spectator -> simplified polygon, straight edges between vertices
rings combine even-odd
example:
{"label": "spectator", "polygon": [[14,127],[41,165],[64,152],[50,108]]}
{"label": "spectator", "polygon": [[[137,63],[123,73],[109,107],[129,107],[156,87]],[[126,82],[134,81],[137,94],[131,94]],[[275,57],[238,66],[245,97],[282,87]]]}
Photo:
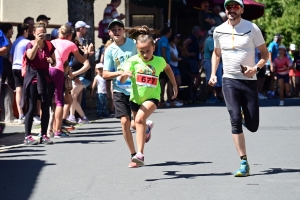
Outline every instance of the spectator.
{"label": "spectator", "polygon": [[[221,11],[221,7],[219,6],[215,6],[213,10],[213,14],[212,15],[215,22],[214,26],[218,26],[222,24],[223,22],[223,20],[221,16],[220,15]],[[226,14],[225,15],[226,17]]]}
{"label": "spectator", "polygon": [[51,40],[57,39],[59,35],[59,30],[56,28],[54,28],[51,32]]}
{"label": "spectator", "polygon": [[200,85],[200,79],[201,79],[199,71],[199,63],[200,65],[199,58],[199,53],[200,55],[199,46],[199,41],[202,35],[201,30],[199,26],[195,26],[192,30],[192,35],[190,36],[184,41],[183,46],[186,53],[188,57],[190,70],[190,74],[192,78],[192,82],[194,83],[193,94],[195,96],[197,92],[197,90]]}
{"label": "spectator", "polygon": [[300,86],[300,45],[299,48],[298,52],[295,52],[294,61],[293,63],[295,71],[295,93],[297,97],[299,96]]}
{"label": "spectator", "polygon": [[88,25],[83,21],[77,21],[75,25],[76,33],[76,35],[79,41],[80,45],[85,46],[89,44],[89,42],[85,37],[87,34],[87,29],[88,29],[91,27]]}
{"label": "spectator", "polygon": [[49,22],[49,20],[52,18],[50,18],[45,15],[42,14],[38,16],[36,20],[36,22],[37,22],[41,21],[45,23],[46,27],[48,26]]}
{"label": "spectator", "polygon": [[18,33],[17,38],[12,45],[10,56],[12,61],[12,68],[15,85],[16,91],[16,102],[19,115],[18,125],[19,124],[23,124],[25,119],[25,117],[22,109],[20,105],[20,104],[22,93],[23,82],[24,80],[21,74],[22,64],[24,52],[26,51],[26,47],[30,40],[27,39],[29,32],[30,27],[28,24],[24,23],[18,25]]}
{"label": "spectator", "polygon": [[14,84],[12,72],[12,64],[10,60],[9,61],[10,54],[10,50],[12,45],[11,40],[13,33],[13,29],[12,24],[8,23],[4,23],[1,25],[1,29],[6,38],[9,43],[7,47],[7,51],[6,55],[3,55],[3,69],[1,73],[2,75],[2,80],[0,81],[2,94],[1,97],[1,108],[2,109],[1,118],[5,120],[4,121],[9,123],[14,122],[15,117],[14,116],[12,108],[14,96]]}
{"label": "spectator", "polygon": [[[289,80],[291,92],[292,96],[296,95],[295,86],[295,69],[293,68],[291,68],[289,72],[289,76],[290,82]],[[294,59],[296,51],[296,46],[295,44],[291,44],[289,49],[289,53],[288,51],[287,53],[292,63],[294,62]]]}
{"label": "spectator", "polygon": [[[262,100],[267,99],[267,97],[263,95],[263,87],[265,82],[266,74],[265,76],[266,70],[266,64],[265,66],[261,68],[261,69],[257,74],[257,80],[258,94],[258,98]],[[255,62],[258,63],[261,58],[261,54],[258,48],[255,48]],[[266,37],[265,32],[263,31],[262,30],[262,34],[265,40]]]}
{"label": "spectator", "polygon": [[204,31],[205,32],[204,35],[205,37],[207,34],[208,30],[210,30],[212,26],[216,23],[214,19],[213,18],[212,12],[209,11],[209,2],[206,0],[205,0],[201,2],[201,10],[199,12],[199,23],[200,29]]}
{"label": "spectator", "polygon": [[34,33],[33,35],[34,25],[34,18],[30,17],[26,17],[23,22],[24,23],[28,24],[29,26],[28,38],[26,39],[30,40],[34,40],[35,38]]}
{"label": "spectator", "polygon": [[223,72],[222,62],[219,63],[216,74],[217,78],[217,82],[216,85],[212,86],[211,87],[208,83],[210,79],[211,74],[212,66],[211,60],[213,51],[214,51],[214,47],[213,34],[215,27],[212,27],[208,32],[209,37],[206,39],[204,47],[204,68],[206,77],[206,81],[208,98],[206,103],[216,103],[220,101],[216,98],[218,97],[221,101],[222,97],[222,70]]}
{"label": "spectator", "polygon": [[94,79],[92,87],[91,96],[94,97],[94,92],[97,86],[97,91],[96,95],[97,101],[97,113],[96,115],[98,119],[100,119],[110,117],[109,113],[107,111],[109,110],[107,109],[108,103],[108,97],[106,85],[106,80],[102,78],[103,72],[103,63],[98,63],[96,66],[96,74],[97,74]]}
{"label": "spectator", "polygon": [[270,71],[270,77],[269,90],[267,93],[268,98],[274,98],[275,96],[274,87],[275,89],[275,74],[273,66],[273,62],[276,57],[277,59],[278,53],[278,48],[281,43],[281,41],[283,37],[282,35],[278,33],[278,34],[275,35],[274,38],[273,42],[270,43],[268,47],[269,54],[268,67]]}
{"label": "spectator", "polygon": [[118,14],[117,9],[121,3],[121,0],[111,0],[111,2],[109,5],[108,3],[105,9],[104,8],[103,20],[102,22],[104,30],[104,38],[105,40],[109,40],[110,36],[109,38],[108,30],[108,26],[114,19],[123,20],[125,17],[124,13],[123,15],[122,13]]}
{"label": "spectator", "polygon": [[[41,22],[37,22],[35,25],[34,34],[36,38],[35,40],[28,43],[26,47],[26,52],[28,67],[31,70],[26,70],[26,74],[24,77],[24,83],[22,91],[21,106],[23,109],[27,100],[29,105],[25,120],[25,138],[24,143],[27,145],[35,145],[39,143],[50,144],[54,144],[47,136],[47,128],[49,120],[49,109],[51,97],[52,96],[51,87],[52,86],[50,77],[49,72],[49,63],[52,67],[56,65],[54,52],[55,50],[54,46],[48,41],[45,41],[45,37],[46,27],[45,23]],[[39,97],[41,100],[41,108],[42,112],[41,123],[41,136],[40,141],[37,141],[32,138],[31,132],[33,120],[34,113],[37,105],[37,100]]]}
{"label": "spectator", "polygon": [[279,106],[283,106],[284,105],[284,101],[285,91],[287,96],[291,96],[290,92],[289,83],[289,70],[292,66],[292,64],[286,54],[286,47],[283,45],[282,45],[278,47],[279,53],[278,57],[274,59],[273,64],[274,71],[276,71],[276,76],[278,81],[279,88],[280,100]]}
{"label": "spectator", "polygon": [[[172,33],[171,37],[169,38],[169,42],[171,55],[170,66],[173,72],[177,85],[178,89],[177,87],[178,90],[180,85],[181,87],[181,79],[180,72],[178,68],[178,65],[179,61],[182,61],[182,59],[183,58],[179,57],[179,52],[177,46],[178,43],[180,39],[180,37],[177,37],[175,33]],[[180,101],[175,99],[176,100],[172,100],[172,104],[170,105],[179,106],[177,107],[184,105]]]}
{"label": "spectator", "polygon": [[[164,27],[161,31],[160,33],[161,35],[160,39],[158,40],[157,51],[157,55],[163,57],[168,65],[169,63],[170,65],[171,58],[170,45],[169,47],[168,37],[169,39],[172,33],[172,29],[169,27]],[[173,89],[172,91],[172,86],[170,82],[168,77],[165,72],[161,72],[160,75],[159,79],[161,88],[161,98],[160,105],[163,106],[164,104],[167,106],[170,106],[170,103],[172,99]],[[167,85],[167,101],[165,104],[164,100],[165,89],[166,83]]]}

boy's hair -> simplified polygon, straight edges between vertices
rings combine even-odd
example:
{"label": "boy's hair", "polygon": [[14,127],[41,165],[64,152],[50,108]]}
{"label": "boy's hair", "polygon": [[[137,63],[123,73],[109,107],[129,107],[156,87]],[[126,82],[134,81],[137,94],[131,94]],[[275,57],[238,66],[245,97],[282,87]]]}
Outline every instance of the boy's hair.
{"label": "boy's hair", "polygon": [[129,37],[132,39],[136,40],[136,43],[142,43],[151,42],[153,46],[155,43],[153,38],[150,34],[150,30],[146,25],[142,25],[142,26],[135,27],[129,31]]}
{"label": "boy's hair", "polygon": [[34,18],[30,17],[26,17],[23,22],[24,23],[28,23],[29,20],[33,20],[34,22]]}
{"label": "boy's hair", "polygon": [[26,23],[21,23],[23,24],[18,24],[17,29],[18,33],[17,34],[17,39],[20,35],[21,37],[26,29],[28,32],[29,29],[29,25]]}
{"label": "boy's hair", "polygon": [[3,23],[1,26],[1,28],[2,32],[6,35],[9,30],[13,28],[12,24],[8,23]]}
{"label": "boy's hair", "polygon": [[167,33],[171,31],[171,27],[169,27],[166,26],[160,31],[160,35],[163,36],[167,34]]}

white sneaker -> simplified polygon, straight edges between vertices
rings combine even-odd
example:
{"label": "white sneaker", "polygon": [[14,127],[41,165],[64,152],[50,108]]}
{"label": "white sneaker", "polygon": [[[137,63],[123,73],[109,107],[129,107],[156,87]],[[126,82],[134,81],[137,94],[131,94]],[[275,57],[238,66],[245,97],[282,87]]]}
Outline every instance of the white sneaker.
{"label": "white sneaker", "polygon": [[21,118],[23,119],[18,119],[18,124],[20,125],[24,124],[25,121],[25,117]]}
{"label": "white sneaker", "polygon": [[284,101],[280,101],[279,106],[284,106]]}
{"label": "white sneaker", "polygon": [[149,128],[150,128],[148,132],[147,131],[146,129],[146,137],[145,141],[146,143],[150,141],[151,137],[151,132],[154,126],[154,125],[153,121],[149,120],[147,120],[146,123]]}
{"label": "white sneaker", "polygon": [[41,120],[40,117],[36,116],[34,116],[33,119],[33,124],[41,124]]}
{"label": "white sneaker", "polygon": [[183,105],[183,103],[179,102],[180,101],[175,101],[173,102],[176,107],[184,106]]}
{"label": "white sneaker", "polygon": [[170,105],[170,102],[165,102],[165,106],[168,107],[170,107],[171,103]]}
{"label": "white sneaker", "polygon": [[258,97],[261,101],[262,100],[267,99],[267,97],[260,93],[259,92]]}

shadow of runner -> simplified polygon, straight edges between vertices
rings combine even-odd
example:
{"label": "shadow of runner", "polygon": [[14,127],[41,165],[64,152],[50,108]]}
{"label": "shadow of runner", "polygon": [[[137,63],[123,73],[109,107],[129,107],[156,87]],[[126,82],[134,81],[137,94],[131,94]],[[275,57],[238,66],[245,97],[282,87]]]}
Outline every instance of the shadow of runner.
{"label": "shadow of runner", "polygon": [[112,142],[115,142],[115,140],[84,140],[78,141],[73,140],[57,141],[54,140],[54,144],[63,144],[67,143],[72,144],[104,144]]}
{"label": "shadow of runner", "polygon": [[254,176],[267,175],[279,174],[286,173],[299,173],[300,176],[300,169],[290,169],[274,168],[270,168],[269,170],[262,171],[260,171],[264,173],[254,174],[250,174],[250,176]]}
{"label": "shadow of runner", "polygon": [[122,133],[118,133],[106,134],[92,134],[88,133],[82,134],[82,133],[78,135],[77,133],[71,134],[73,133],[69,134],[70,136],[74,138],[87,137],[99,137],[110,136],[123,135]]}
{"label": "shadow of runner", "polygon": [[171,177],[162,178],[156,179],[147,179],[144,181],[150,181],[148,182],[155,181],[165,180],[180,179],[192,179],[197,177],[208,176],[228,176],[233,174],[230,172],[222,173],[218,173],[202,174],[178,174],[176,173],[181,171],[163,171],[165,172],[164,175],[169,176],[173,176]]}
{"label": "shadow of runner", "polygon": [[147,165],[144,167],[160,166],[187,166],[192,165],[205,164],[209,164],[213,162],[202,162],[198,161],[192,162],[185,162],[171,161],[167,161],[164,163],[159,163],[155,164]]}
{"label": "shadow of runner", "polygon": [[57,164],[49,164],[44,161],[40,160],[1,160],[0,163],[1,167],[0,180],[0,189],[1,199],[22,199],[24,200],[29,199],[32,193],[39,175],[39,174],[44,166],[53,165]]}

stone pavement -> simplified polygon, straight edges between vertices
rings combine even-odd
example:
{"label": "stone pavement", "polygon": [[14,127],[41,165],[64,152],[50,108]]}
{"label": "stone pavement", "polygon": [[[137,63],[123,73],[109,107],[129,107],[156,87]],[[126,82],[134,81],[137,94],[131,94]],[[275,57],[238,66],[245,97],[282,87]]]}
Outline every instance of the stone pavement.
{"label": "stone pavement", "polygon": [[[155,123],[152,140],[145,146],[145,160],[146,166],[138,169],[131,169],[127,168],[130,159],[130,155],[123,138],[119,121],[115,119],[108,119],[95,121],[77,128],[69,139],[56,139],[54,145],[22,146],[3,150],[0,154],[0,199],[55,199],[59,200],[72,199],[178,199],[252,199],[267,200],[271,199],[280,200],[284,199],[295,200],[300,199],[300,126],[299,122],[300,110],[300,99],[287,99],[285,107],[278,107],[278,100],[271,100],[261,101],[260,118],[260,129],[256,134],[245,131],[249,162],[251,167],[251,176],[244,178],[236,178],[231,175],[239,166],[239,159],[231,138],[229,116],[223,103],[211,105],[205,104],[198,106],[167,109],[159,109],[150,117]],[[10,129],[5,128],[5,132]]]}

